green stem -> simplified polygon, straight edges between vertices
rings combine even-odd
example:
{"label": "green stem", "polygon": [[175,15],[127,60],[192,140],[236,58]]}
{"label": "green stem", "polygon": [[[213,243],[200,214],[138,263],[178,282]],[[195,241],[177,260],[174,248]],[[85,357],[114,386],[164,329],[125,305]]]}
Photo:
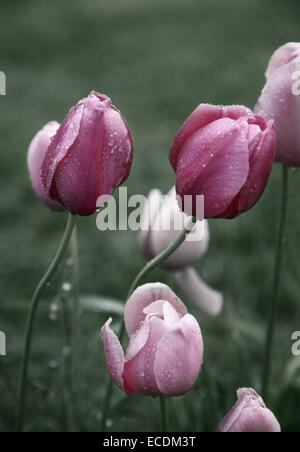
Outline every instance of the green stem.
{"label": "green stem", "polygon": [[[187,225],[172,244],[167,248],[160,254],[150,261],[139,273],[133,282],[128,292],[127,301],[131,295],[138,286],[143,279],[153,270],[173,254],[185,240],[187,236],[193,229],[193,225],[196,220],[192,218]],[[107,384],[103,410],[102,423],[101,422],[102,432],[105,432],[107,417],[109,412],[110,402],[112,391],[112,382],[111,377]],[[123,319],[118,336],[121,344],[125,333],[125,324]]]}
{"label": "green stem", "polygon": [[192,218],[188,224],[179,235],[175,241],[167,248],[160,254],[154,258],[142,269],[133,282],[130,288],[128,293],[127,300],[145,277],[153,270],[170,257],[185,240],[187,236],[193,229],[193,225],[196,220]]}
{"label": "green stem", "polygon": [[81,383],[81,340],[80,317],[80,304],[79,281],[79,256],[78,247],[77,230],[75,225],[71,239],[70,245],[72,265],[72,288],[73,296],[72,319],[73,351],[73,387],[76,404],[77,424],[80,425],[81,421],[82,401],[81,394],[82,390]]}
{"label": "green stem", "polygon": [[67,300],[63,298],[62,301],[63,321],[64,325],[64,348],[62,353],[63,357],[64,375],[64,386],[63,390],[64,398],[65,412],[67,424],[67,432],[74,431],[73,401],[71,396],[72,380],[72,354],[71,333],[70,316],[68,302]]}
{"label": "green stem", "polygon": [[276,254],[272,289],[271,294],[268,327],[266,339],[265,354],[262,385],[262,396],[266,403],[267,403],[272,366],[272,354],[275,330],[278,309],[279,293],[280,282],[284,251],[285,238],[287,218],[288,187],[288,167],[282,164],[282,184],[281,207],[279,230]]}
{"label": "green stem", "polygon": [[17,431],[23,431],[24,415],[24,410],[26,398],[27,382],[28,366],[31,348],[32,336],[34,323],[39,302],[46,286],[56,271],[67,249],[76,220],[75,216],[69,214],[67,224],[64,235],[56,255],[50,266],[39,283],[32,298],[28,317],[25,335],[24,349],[22,359],[19,389],[19,394],[17,412]]}
{"label": "green stem", "polygon": [[167,401],[165,397],[161,396],[160,397],[160,405],[162,424],[162,432],[166,433],[167,431],[168,433],[168,420],[167,405]]}

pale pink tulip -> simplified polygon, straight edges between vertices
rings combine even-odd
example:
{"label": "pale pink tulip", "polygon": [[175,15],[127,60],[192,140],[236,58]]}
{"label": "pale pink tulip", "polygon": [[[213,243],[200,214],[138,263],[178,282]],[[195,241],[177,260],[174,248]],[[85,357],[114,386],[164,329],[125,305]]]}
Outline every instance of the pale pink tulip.
{"label": "pale pink tulip", "polygon": [[45,156],[47,149],[51,142],[51,138],[55,135],[57,130],[59,127],[59,123],[55,121],[51,121],[44,126],[35,136],[31,142],[28,150],[27,159],[27,164],[30,178],[34,189],[38,197],[45,205],[53,210],[58,211],[65,211],[64,207],[59,203],[51,199],[46,193],[42,183],[41,174],[41,166]]}
{"label": "pale pink tulip", "polygon": [[204,218],[233,218],[247,211],[258,201],[265,189],[273,165],[275,146],[275,138],[274,121],[270,120],[266,123],[262,117],[256,116],[250,110],[243,106],[217,106],[205,104],[201,104],[188,118],[178,132],[170,152],[170,161],[176,174],[176,190],[184,202],[184,196],[188,195],[193,197],[192,209],[184,207],[186,213],[198,216],[196,195],[204,195]]}
{"label": "pale pink tulip", "polygon": [[261,95],[255,108],[255,112],[263,117],[267,120],[273,118],[275,121],[277,140],[275,156],[275,160],[290,166],[300,167],[300,81],[300,43],[288,43],[276,50],[270,60],[266,73],[267,81],[262,91]]}
{"label": "pale pink tulip", "polygon": [[140,286],[125,304],[125,322],[130,341],[125,357],[119,339],[110,328],[111,319],[110,318],[102,328],[102,335],[107,365],[110,374],[115,383],[128,394],[132,395],[136,394],[172,396],[182,395],[191,389],[201,369],[203,358],[203,343],[200,328],[194,317],[187,313],[186,307],[168,286],[159,283]]}
{"label": "pale pink tulip", "polygon": [[[209,242],[209,229],[207,220],[203,220],[202,222],[198,221],[193,230],[180,247],[167,259],[162,264],[163,267],[172,272],[175,282],[186,295],[192,301],[200,308],[210,315],[216,315],[221,311],[223,303],[223,297],[221,293],[209,288],[191,266],[197,262],[206,253]],[[152,190],[149,195],[145,204],[141,219],[141,230],[139,234],[139,243],[141,251],[145,259],[149,261],[161,253],[173,243],[181,232],[184,226],[189,222],[189,218],[180,210],[176,197],[175,188],[172,188],[167,196],[163,196],[159,190]]]}
{"label": "pale pink tulip", "polygon": [[216,431],[223,433],[234,433],[247,432],[245,433],[254,432],[252,433],[261,432],[280,432],[281,430],[279,423],[274,415],[265,405],[261,397],[251,388],[242,388],[237,391],[238,401],[232,409],[218,425]]}
{"label": "pale pink tulip", "polygon": [[53,199],[63,204],[71,213],[85,216],[93,214],[96,210],[102,206],[98,204],[98,198],[111,195],[117,187],[125,181],[129,175],[132,162],[133,146],[131,134],[126,122],[122,115],[112,104],[110,99],[106,96],[92,91],[89,96],[83,99],[72,108],[63,122],[48,149],[42,167],[42,179],[47,194]]}
{"label": "pale pink tulip", "polygon": [[[141,220],[141,230],[139,234],[139,243],[142,253],[147,260],[151,260],[163,251],[174,242],[184,228],[189,223],[190,218],[180,211],[176,197],[175,188],[172,188],[166,197],[158,190],[153,190],[150,192],[144,207]],[[209,230],[207,221],[203,220],[202,222],[198,221],[191,234],[174,253],[162,263],[162,266],[169,270],[179,270],[192,265],[202,257],[207,250],[209,242]]]}

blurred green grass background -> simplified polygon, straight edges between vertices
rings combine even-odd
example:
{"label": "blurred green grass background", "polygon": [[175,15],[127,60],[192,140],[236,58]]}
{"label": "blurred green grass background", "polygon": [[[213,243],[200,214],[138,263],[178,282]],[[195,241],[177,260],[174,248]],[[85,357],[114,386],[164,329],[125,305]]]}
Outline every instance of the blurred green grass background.
{"label": "blurred green grass background", "polygon": [[[300,41],[300,3],[296,0],[78,0],[68,2],[37,0],[16,1],[1,0],[0,25],[1,58],[0,68],[7,76],[7,95],[0,98],[0,145],[1,149],[0,188],[1,223],[0,228],[0,329],[7,334],[7,357],[0,357],[0,430],[14,430],[17,385],[27,308],[34,288],[56,250],[66,219],[63,214],[54,214],[43,207],[36,198],[29,183],[26,165],[26,152],[32,136],[50,119],[62,120],[70,107],[93,89],[107,94],[126,117],[134,137],[135,153],[133,169],[127,184],[129,192],[146,194],[155,186],[166,192],[174,182],[174,175],[168,161],[168,151],[177,130],[189,113],[201,102],[220,104],[244,104],[253,108],[264,82],[264,72],[271,53],[280,45],[288,41]],[[211,242],[208,254],[196,265],[204,280],[225,293],[225,309],[220,317],[214,320],[194,310],[202,328],[205,342],[205,361],[210,381],[210,394],[203,375],[187,397],[171,400],[171,430],[187,431],[211,430],[234,403],[236,388],[251,384],[259,391],[263,345],[276,239],[280,191],[280,168],[276,166],[264,196],[254,209],[233,221],[210,221]],[[276,413],[285,431],[300,431],[300,378],[296,360],[291,353],[291,333],[300,329],[299,278],[299,193],[300,173],[291,170],[290,178],[289,221],[273,370],[271,407]],[[61,431],[70,429],[64,401],[62,346],[64,339],[61,305],[55,322],[49,318],[49,304],[56,296],[64,275],[61,271],[49,287],[39,314],[34,336],[26,416],[26,429],[32,431]],[[123,300],[133,278],[143,264],[134,232],[98,232],[94,216],[79,220],[81,293],[102,295]],[[85,387],[82,429],[88,431],[99,430],[106,372],[100,338],[100,326],[108,315],[85,312],[82,317]],[[116,389],[108,430],[160,430],[157,400],[138,398],[128,399]],[[170,275],[158,269],[150,276],[154,280],[170,283]]]}

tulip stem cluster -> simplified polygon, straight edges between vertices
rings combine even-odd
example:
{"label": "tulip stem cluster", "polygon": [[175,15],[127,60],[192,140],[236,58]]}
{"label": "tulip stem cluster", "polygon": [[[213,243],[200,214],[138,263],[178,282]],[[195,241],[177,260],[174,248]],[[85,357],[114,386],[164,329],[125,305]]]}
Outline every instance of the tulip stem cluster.
{"label": "tulip stem cluster", "polygon": [[271,377],[271,370],[272,354],[275,330],[278,309],[279,293],[281,274],[284,255],[284,249],[287,219],[288,189],[288,180],[289,168],[283,164],[282,167],[282,192],[280,221],[276,254],[272,289],[271,294],[269,320],[266,341],[263,375],[262,390],[262,397],[267,403],[269,389],[269,385]]}
{"label": "tulip stem cluster", "polygon": [[[170,257],[180,246],[185,240],[187,236],[193,229],[193,225],[197,219],[192,218],[187,225],[172,244],[161,253],[153,259],[142,269],[134,280],[128,292],[127,299],[131,296],[134,291],[139,285],[141,281],[145,279],[148,274],[157,267],[164,261]],[[113,383],[111,377],[107,384],[105,395],[106,394],[103,407],[103,414],[102,418],[101,431],[105,431],[106,427],[106,423],[109,411],[110,403],[112,392],[112,387]],[[124,337],[125,331],[125,324],[123,319],[120,329],[119,334],[119,339],[121,343]],[[167,423],[163,420],[164,425]]]}
{"label": "tulip stem cluster", "polygon": [[24,411],[26,397],[28,366],[31,347],[33,329],[38,306],[42,295],[48,283],[54,275],[66,252],[76,223],[76,217],[69,213],[67,225],[64,234],[64,235],[56,255],[48,269],[40,281],[35,291],[31,301],[25,334],[24,350],[22,355],[21,376],[20,376],[17,419],[17,431],[23,431]]}

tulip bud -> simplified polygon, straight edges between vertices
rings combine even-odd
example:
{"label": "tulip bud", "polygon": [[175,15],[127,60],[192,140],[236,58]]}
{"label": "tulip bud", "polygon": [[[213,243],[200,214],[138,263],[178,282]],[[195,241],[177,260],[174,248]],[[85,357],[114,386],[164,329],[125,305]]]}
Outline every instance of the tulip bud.
{"label": "tulip bud", "polygon": [[203,341],[199,325],[193,316],[187,313],[186,307],[168,286],[159,283],[155,284],[152,283],[139,287],[128,300],[125,306],[125,322],[130,341],[125,357],[117,337],[110,328],[111,319],[110,318],[102,328],[102,335],[107,366],[110,374],[115,383],[129,395],[142,394],[155,396],[162,395],[166,397],[171,396],[182,395],[191,389],[201,369],[203,358]]}
{"label": "tulip bud", "polygon": [[106,96],[92,91],[89,96],[81,100],[71,109],[48,148],[42,167],[42,179],[47,194],[53,199],[63,204],[71,213],[85,216],[93,214],[101,206],[96,203],[100,196],[111,195],[115,189],[127,179],[131,168],[133,147],[131,134],[126,122],[122,115],[112,104],[110,99]]}
{"label": "tulip bud", "polygon": [[42,183],[41,174],[41,166],[45,156],[48,147],[51,142],[51,138],[55,135],[56,132],[59,127],[59,123],[55,121],[51,121],[44,126],[35,136],[31,142],[28,150],[27,159],[27,163],[29,174],[32,184],[37,196],[45,205],[53,210],[57,211],[61,211],[65,210],[63,206],[59,203],[51,199],[46,193]]}
{"label": "tulip bud", "polygon": [[238,401],[232,409],[222,421],[218,424],[216,431],[223,433],[230,432],[228,433],[253,432],[280,432],[281,430],[279,423],[274,415],[265,405],[261,397],[251,388],[242,388],[237,391]]}
{"label": "tulip bud", "polygon": [[[171,256],[162,263],[163,267],[173,272],[173,278],[178,287],[184,292],[186,296],[200,308],[210,315],[217,315],[221,311],[223,304],[223,298],[222,294],[208,287],[201,279],[194,269],[190,267],[192,265],[206,253],[209,242],[209,229],[207,220],[203,220],[203,225],[199,220],[190,234],[193,234],[192,240],[189,241],[190,235]],[[149,261],[161,253],[173,243],[181,232],[179,225],[182,228],[187,225],[189,219],[180,209],[177,202],[175,188],[172,188],[167,196],[163,196],[159,190],[152,190],[149,195],[142,214],[141,221],[141,230],[139,234],[139,243],[141,251],[145,259]]]}
{"label": "tulip bud", "polygon": [[[147,260],[151,260],[162,252],[172,244],[187,225],[190,218],[180,211],[176,197],[175,188],[172,188],[166,197],[158,190],[152,190],[149,195],[142,214],[141,223],[141,230],[139,234],[139,243],[142,253]],[[161,264],[167,269],[172,270],[180,270],[193,264],[204,255],[207,250],[209,241],[209,232],[208,223],[205,219],[202,224],[199,220],[191,233],[193,236],[192,240],[185,240],[175,252]]]}
{"label": "tulip bud", "polygon": [[255,108],[255,112],[263,117],[267,120],[273,118],[275,121],[277,140],[275,154],[275,160],[289,166],[300,166],[300,102],[299,98],[300,92],[300,43],[287,43],[275,51],[270,60],[266,73],[267,81],[262,91],[261,95]]}
{"label": "tulip bud", "polygon": [[[226,107],[201,104],[189,117],[182,126],[177,135],[170,151],[170,161],[176,174],[176,186],[177,194],[181,196],[185,212],[197,216],[197,195],[204,195],[204,218],[233,218],[249,210],[260,198],[266,186],[273,165],[275,146],[275,136],[274,123],[271,119],[267,124],[264,119],[253,114],[250,110],[243,106],[230,106]],[[192,196],[192,209],[183,202],[186,195]]]}

